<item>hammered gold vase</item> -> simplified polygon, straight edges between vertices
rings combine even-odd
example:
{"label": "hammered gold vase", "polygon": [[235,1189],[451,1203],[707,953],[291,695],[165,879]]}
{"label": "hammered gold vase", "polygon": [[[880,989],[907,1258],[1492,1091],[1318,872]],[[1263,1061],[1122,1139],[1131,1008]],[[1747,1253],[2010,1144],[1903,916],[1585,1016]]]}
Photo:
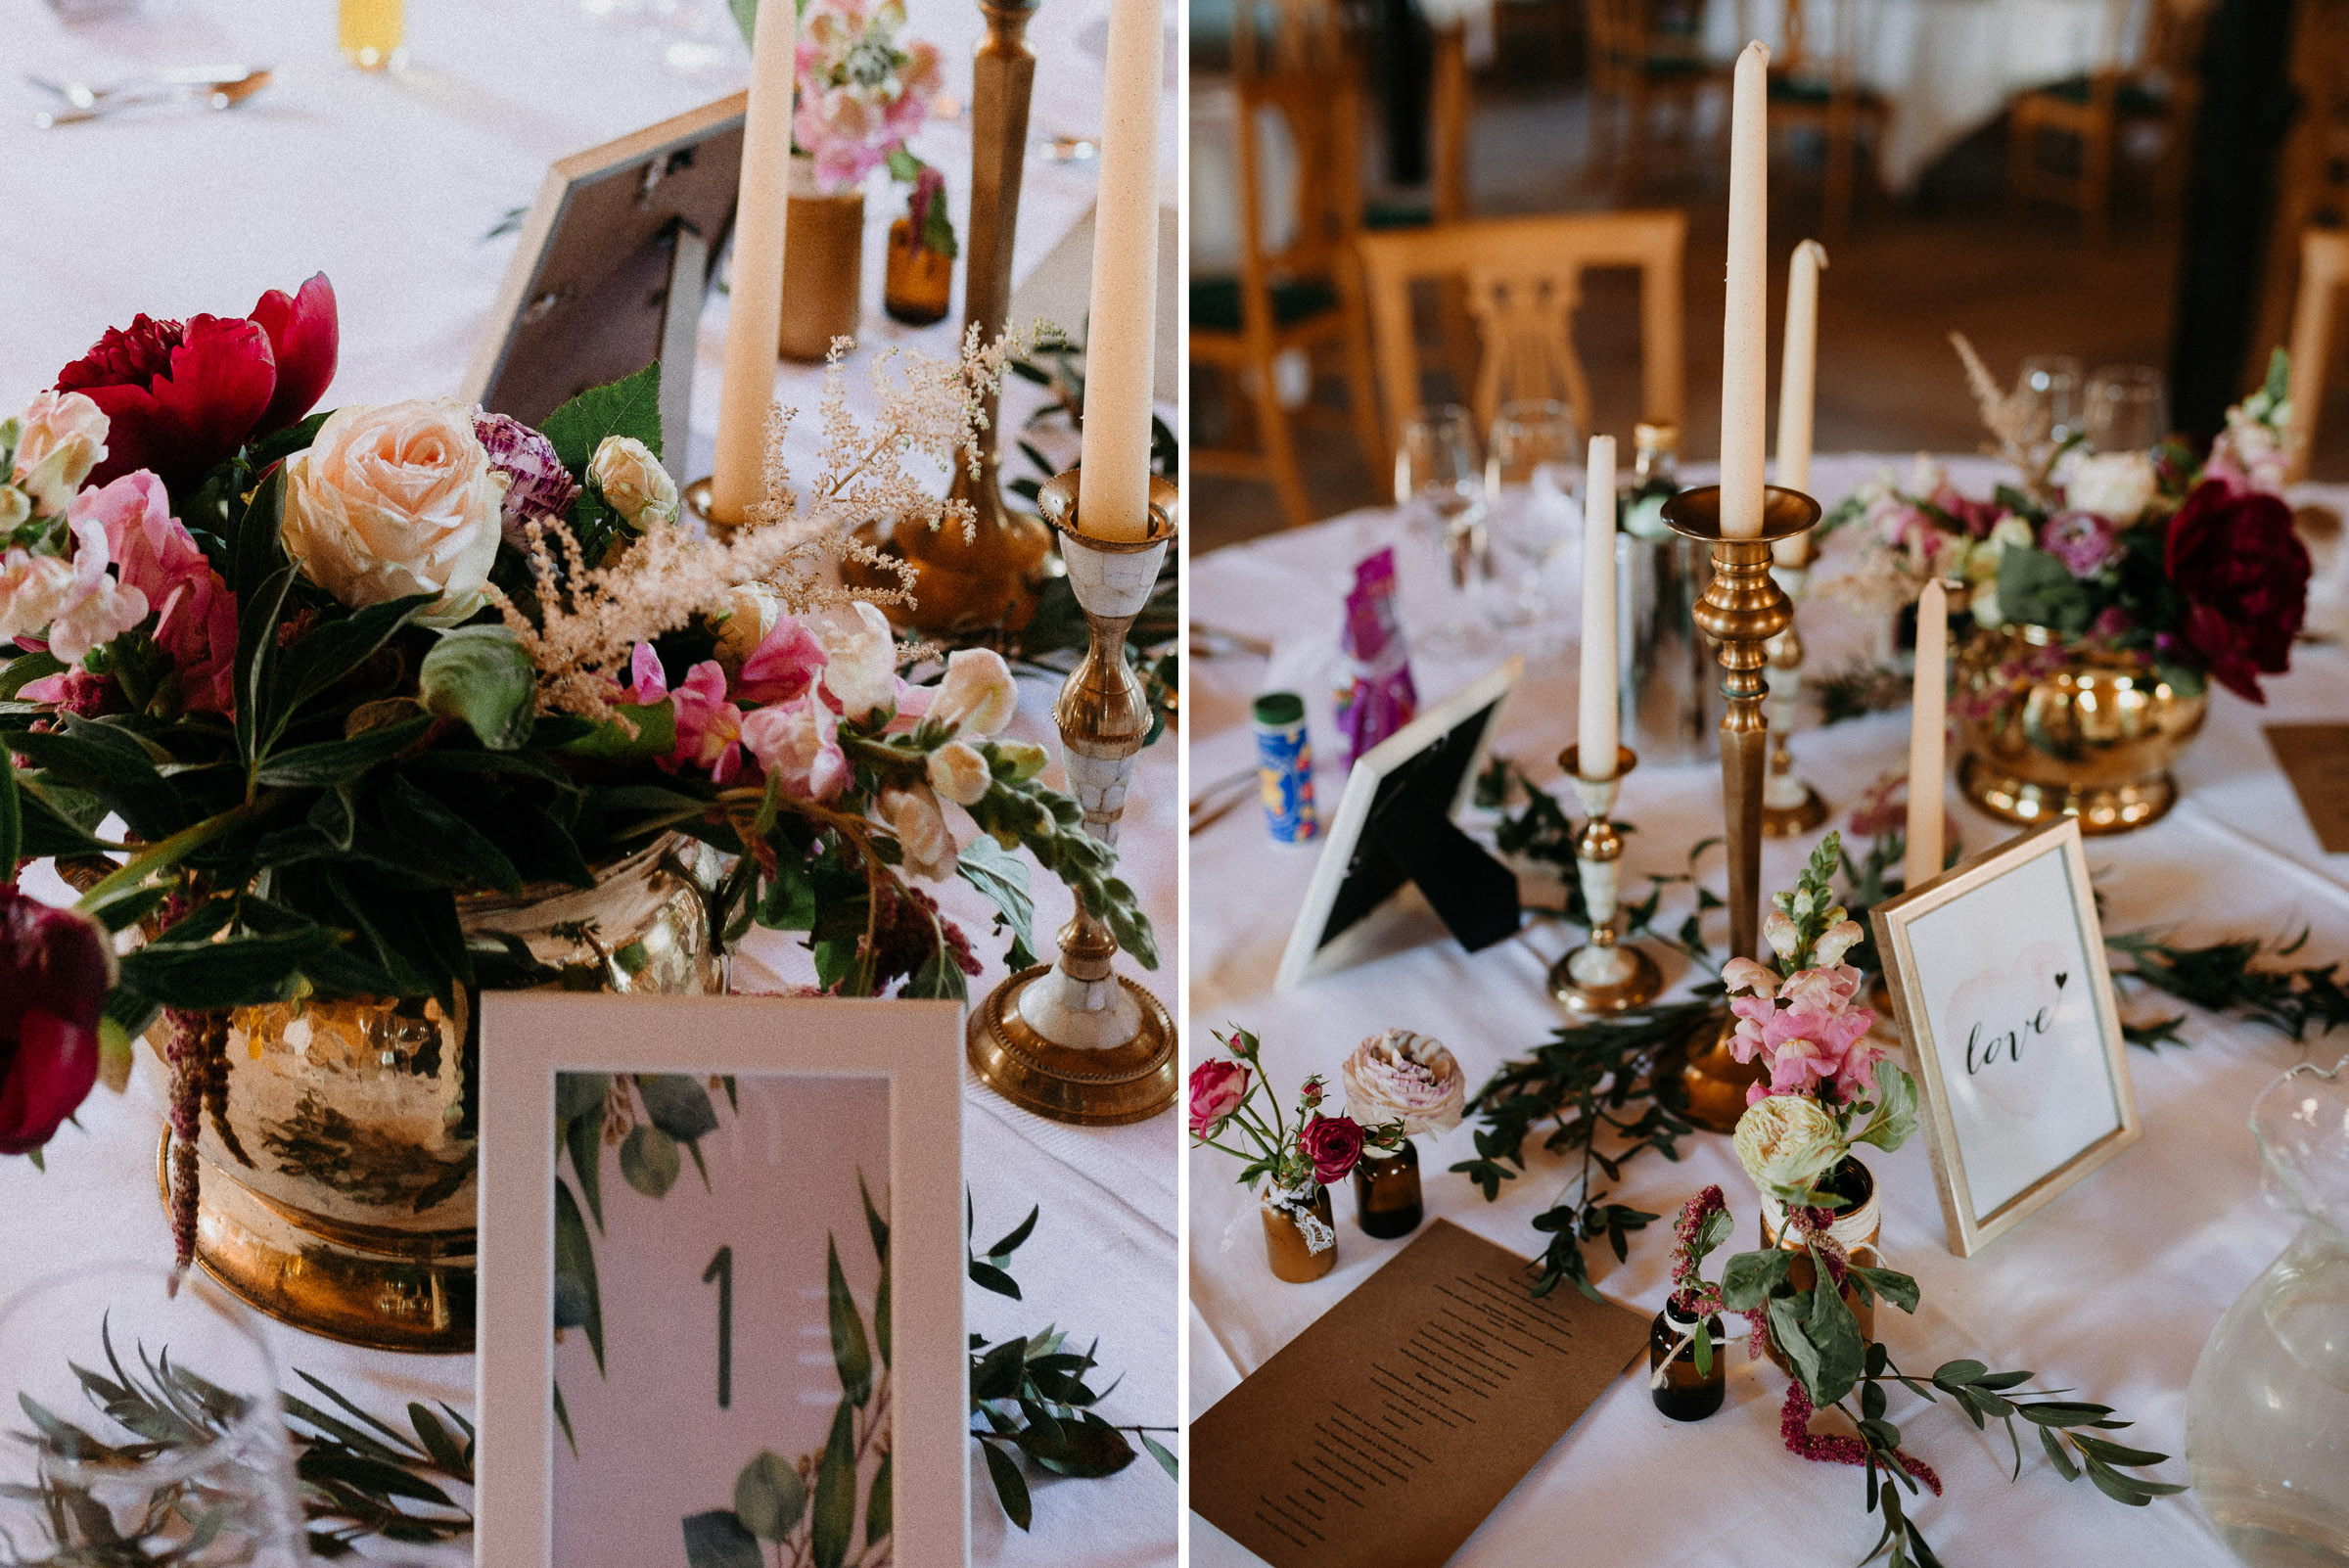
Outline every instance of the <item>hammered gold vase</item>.
{"label": "hammered gold vase", "polygon": [[2031,624],[1976,629],[1959,651],[1953,703],[1960,750],[1958,776],[1961,790],[1979,808],[2012,823],[2034,825],[2073,815],[2086,835],[2122,833],[2152,823],[2168,811],[2178,796],[2171,768],[2203,725],[2208,698],[2182,694],[2155,671],[2149,657]]}
{"label": "hammered gold vase", "polygon": [[[234,1010],[228,1039],[227,1124],[235,1148],[207,1116],[198,1147],[201,1175],[196,1259],[213,1277],[257,1309],[303,1331],[370,1348],[414,1353],[469,1353],[474,1349],[480,1040],[474,999],[461,992],[452,1011],[432,999],[313,1001]],[[722,867],[714,850],[674,834],[601,869],[593,890],[557,885],[458,900],[466,933],[517,937],[538,961],[562,971],[562,988],[639,993],[722,993],[726,972],[703,899]],[[162,1168],[166,1205],[169,1134]]]}

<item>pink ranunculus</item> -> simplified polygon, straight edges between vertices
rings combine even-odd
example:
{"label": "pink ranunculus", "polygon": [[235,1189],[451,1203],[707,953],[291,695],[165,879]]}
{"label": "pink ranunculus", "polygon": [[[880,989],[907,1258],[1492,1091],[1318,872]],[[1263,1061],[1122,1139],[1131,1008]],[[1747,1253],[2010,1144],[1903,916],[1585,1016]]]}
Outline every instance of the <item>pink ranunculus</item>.
{"label": "pink ranunculus", "polygon": [[233,711],[237,620],[236,599],[185,527],[170,514],[168,495],[158,476],[140,470],[77,496],[71,516],[101,521],[121,581],[139,590],[158,615],[155,640],[170,655],[181,678],[183,700],[189,710],[226,715]]}
{"label": "pink ranunculus", "polygon": [[1216,1058],[1202,1061],[1193,1069],[1188,1082],[1189,1128],[1194,1137],[1210,1137],[1218,1126],[1235,1112],[1248,1090],[1253,1076],[1248,1068],[1238,1063]]}
{"label": "pink ranunculus", "polygon": [[812,687],[790,701],[759,708],[742,719],[742,743],[764,773],[780,775],[782,791],[794,799],[828,802],[838,797],[851,781],[852,770],[837,736],[837,718]]}
{"label": "pink ranunculus", "polygon": [[826,652],[810,630],[794,616],[781,616],[745,661],[733,692],[744,702],[764,705],[788,701],[810,689],[827,662]]}
{"label": "pink ranunculus", "polygon": [[1297,1132],[1297,1147],[1313,1165],[1316,1182],[1326,1186],[1341,1180],[1352,1172],[1360,1157],[1365,1139],[1364,1129],[1348,1116],[1330,1117],[1315,1115]]}

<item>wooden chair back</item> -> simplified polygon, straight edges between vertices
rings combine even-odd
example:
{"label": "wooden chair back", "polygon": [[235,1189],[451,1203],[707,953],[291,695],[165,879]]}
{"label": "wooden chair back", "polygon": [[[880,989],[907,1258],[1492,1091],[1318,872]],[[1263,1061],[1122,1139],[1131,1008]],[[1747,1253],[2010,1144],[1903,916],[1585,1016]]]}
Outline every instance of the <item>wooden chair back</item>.
{"label": "wooden chair back", "polygon": [[1363,234],[1358,242],[1368,293],[1379,388],[1389,431],[1423,404],[1411,299],[1414,282],[1463,284],[1482,348],[1470,396],[1481,428],[1501,402],[1522,397],[1559,397],[1571,404],[1581,429],[1591,429],[1591,397],[1572,334],[1586,269],[1627,267],[1640,271],[1642,418],[1680,424],[1684,400],[1682,266],[1687,219],[1680,210],[1600,212],[1469,221],[1422,230]]}
{"label": "wooden chair back", "polygon": [[2294,482],[2304,479],[2332,351],[2335,314],[2341,286],[2349,280],[2349,231],[2310,229],[2301,236],[2299,288],[2291,324],[2289,384],[2290,413],[2285,433],[2286,478]]}
{"label": "wooden chair back", "polygon": [[[1348,262],[1353,239],[1361,224],[1358,101],[1347,78],[1285,70],[1274,73],[1233,77],[1237,107],[1236,146],[1241,226],[1240,271],[1246,292],[1293,277],[1325,275]],[[1282,210],[1293,210],[1294,220],[1284,236],[1269,233],[1273,193],[1264,188],[1263,122],[1268,115],[1284,125],[1295,157]]]}

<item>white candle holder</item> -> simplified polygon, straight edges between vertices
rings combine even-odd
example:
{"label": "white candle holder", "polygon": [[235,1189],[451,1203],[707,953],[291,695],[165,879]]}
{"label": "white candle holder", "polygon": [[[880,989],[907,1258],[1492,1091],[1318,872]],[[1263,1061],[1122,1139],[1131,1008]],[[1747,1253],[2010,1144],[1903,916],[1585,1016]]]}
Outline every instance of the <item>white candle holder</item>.
{"label": "white candle holder", "polygon": [[1636,756],[1631,749],[1618,747],[1612,775],[1602,778],[1584,777],[1579,745],[1567,747],[1559,759],[1588,819],[1576,842],[1577,870],[1589,921],[1589,942],[1566,953],[1549,971],[1548,984],[1554,999],[1575,1012],[1611,1015],[1646,1004],[1661,992],[1663,982],[1659,967],[1642,949],[1618,942],[1615,926],[1619,910],[1620,860],[1624,843],[1610,817],[1624,777],[1636,766]]}
{"label": "white candle holder", "polygon": [[[1762,832],[1773,838],[1798,837],[1825,823],[1833,808],[1816,788],[1795,773],[1788,741],[1799,716],[1805,653],[1796,623],[1790,619],[1786,629],[1765,643],[1767,691],[1766,714],[1771,735],[1771,751],[1763,794]],[[1806,592],[1808,566],[1773,568],[1772,575],[1785,592],[1791,606],[1798,606]]]}
{"label": "white candle holder", "polygon": [[[1059,959],[1009,976],[973,1009],[966,1028],[968,1059],[979,1078],[1014,1103],[1054,1120],[1092,1125],[1145,1121],[1174,1105],[1178,1080],[1175,1028],[1164,1002],[1134,980],[1115,974],[1116,936],[1082,905],[1059,934]],[[1077,471],[1073,468],[1044,484],[1038,502],[1046,521],[1058,531],[1072,588],[1087,619],[1090,646],[1054,704],[1068,782],[1089,835],[1115,846],[1133,765],[1151,726],[1149,704],[1124,653],[1127,631],[1148,601],[1175,531],[1176,488],[1170,481],[1152,480],[1149,534],[1137,541],[1104,541],[1079,531]]]}

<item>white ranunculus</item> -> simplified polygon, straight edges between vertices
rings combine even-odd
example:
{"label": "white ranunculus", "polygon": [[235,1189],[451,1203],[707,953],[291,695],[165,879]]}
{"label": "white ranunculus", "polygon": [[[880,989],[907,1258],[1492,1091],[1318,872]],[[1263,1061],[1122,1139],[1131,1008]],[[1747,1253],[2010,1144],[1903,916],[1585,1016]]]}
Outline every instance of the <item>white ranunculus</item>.
{"label": "white ranunculus", "polygon": [[1772,1094],[1749,1105],[1737,1124],[1732,1144],[1738,1161],[1761,1191],[1785,1203],[1797,1202],[1845,1152],[1841,1130],[1831,1113],[1808,1094]]}
{"label": "white ranunculus", "polygon": [[954,875],[958,861],[957,845],[936,795],[927,784],[908,789],[894,787],[884,789],[878,803],[879,814],[903,849],[905,868],[917,875],[938,882]]}
{"label": "white ranunculus", "polygon": [[53,391],[37,394],[25,413],[16,448],[13,471],[17,485],[27,494],[34,511],[46,516],[62,516],[92,471],[105,457],[110,419],[92,398],[78,392],[60,392]]}
{"label": "white ranunculus", "polygon": [[897,647],[887,619],[877,607],[865,601],[852,601],[802,618],[827,657],[821,678],[823,686],[842,706],[845,718],[861,721],[877,711],[894,710],[897,699]]}
{"label": "white ranunculus", "polygon": [[500,512],[506,480],[493,469],[466,405],[446,398],[340,409],[323,423],[310,448],[288,460],[281,540],[305,576],[353,609],[421,592],[439,596],[418,620],[429,624],[449,626],[476,613],[500,540]]}
{"label": "white ranunculus", "polygon": [[1002,729],[1016,713],[1018,698],[1016,683],[1003,658],[991,649],[962,649],[949,656],[946,672],[928,711],[928,719],[973,735],[991,735]]}
{"label": "white ranunculus", "polygon": [[603,438],[590,461],[589,472],[608,504],[638,532],[648,531],[655,526],[674,525],[678,519],[679,493],[671,476],[643,442],[628,437],[613,436]]}
{"label": "white ranunculus", "polygon": [[2076,462],[2066,485],[2065,498],[2069,508],[2093,513],[2121,528],[2140,521],[2158,493],[2158,479],[2150,458],[2144,452],[2127,451],[2090,455]]}
{"label": "white ranunculus", "polygon": [[933,751],[927,759],[927,774],[932,787],[941,797],[966,807],[974,805],[987,794],[991,784],[991,775],[986,758],[966,742],[951,740]]}

